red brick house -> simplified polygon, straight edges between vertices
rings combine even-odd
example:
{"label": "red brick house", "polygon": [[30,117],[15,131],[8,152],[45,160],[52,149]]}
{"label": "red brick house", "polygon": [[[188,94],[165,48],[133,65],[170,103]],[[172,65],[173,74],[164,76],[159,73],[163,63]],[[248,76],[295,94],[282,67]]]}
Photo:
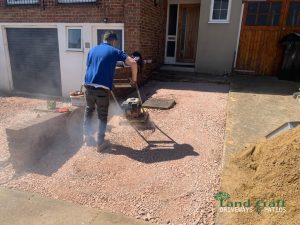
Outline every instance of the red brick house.
{"label": "red brick house", "polygon": [[[157,68],[163,61],[165,37],[166,0],[146,0],[142,1],[126,0],[7,0],[0,0],[0,23],[1,27],[0,38],[4,42],[0,46],[0,53],[5,56],[0,61],[0,89],[9,91],[13,90],[23,92],[34,92],[42,94],[67,96],[69,92],[80,87],[85,69],[85,61],[89,49],[102,41],[103,33],[107,30],[115,30],[119,38],[119,48],[130,54],[137,50],[148,63],[143,66],[142,74],[139,78],[140,82],[146,80],[153,69]],[[131,73],[128,69],[117,70],[117,74]],[[12,74],[6,77],[5,74]]]}
{"label": "red brick house", "polygon": [[[139,78],[141,82],[147,79],[153,70],[162,64],[171,64],[173,69],[186,71],[210,74],[227,74],[233,71],[264,75],[278,75],[283,61],[284,49],[279,41],[287,34],[300,31],[300,0],[135,0],[0,0],[0,90],[12,91],[35,92],[44,94],[68,96],[69,92],[80,87],[85,69],[85,60],[89,49],[102,41],[103,33],[107,30],[115,30],[120,40],[119,48],[130,54],[138,50],[147,61]],[[128,69],[118,70],[117,74],[130,74]]]}

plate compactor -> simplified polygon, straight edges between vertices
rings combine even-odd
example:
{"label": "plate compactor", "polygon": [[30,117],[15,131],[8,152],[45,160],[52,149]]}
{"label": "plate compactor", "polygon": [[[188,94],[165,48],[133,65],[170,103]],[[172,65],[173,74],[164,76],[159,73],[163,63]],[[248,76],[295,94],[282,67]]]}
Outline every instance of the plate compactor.
{"label": "plate compactor", "polygon": [[[150,119],[149,113],[143,108],[143,104],[139,90],[137,85],[136,86],[135,84],[136,92],[138,96],[137,98],[129,98],[121,104],[118,102],[112,90],[111,94],[114,100],[118,106],[121,111],[122,109],[123,115],[123,116],[126,120],[125,124],[121,122],[121,125],[130,125],[136,132],[148,145],[144,150],[147,150],[151,148],[149,147],[156,147],[163,143],[164,144],[178,145],[175,140],[174,140],[163,131],[153,122]],[[156,130],[160,132],[170,140],[166,141],[148,141],[140,131],[141,130],[151,130],[152,132],[156,131]],[[124,83],[120,86],[125,87]],[[128,83],[127,87],[130,87]]]}
{"label": "plate compactor", "polygon": [[126,120],[126,122],[121,122],[120,125],[130,125],[139,130],[155,130],[155,125],[150,121],[149,117],[149,113],[144,109],[142,105],[142,101],[138,86],[139,85],[135,84],[136,92],[138,96],[137,98],[133,97],[134,98],[129,98],[126,100],[122,102],[122,104],[119,103],[114,94],[113,91],[111,93],[114,100],[120,109],[123,113],[123,115]]}
{"label": "plate compactor", "polygon": [[121,104],[121,107],[124,111],[125,116],[128,121],[133,122],[146,122],[148,118],[148,113],[143,110],[142,104],[140,99],[138,98],[129,98]]}

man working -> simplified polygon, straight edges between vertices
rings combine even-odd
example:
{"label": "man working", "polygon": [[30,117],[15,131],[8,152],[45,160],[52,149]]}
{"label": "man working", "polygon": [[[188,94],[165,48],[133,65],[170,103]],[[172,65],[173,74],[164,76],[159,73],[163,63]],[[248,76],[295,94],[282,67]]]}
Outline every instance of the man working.
{"label": "man working", "polygon": [[111,32],[106,32],[103,39],[103,43],[90,50],[87,60],[87,66],[84,85],[86,90],[85,94],[86,98],[86,107],[84,117],[84,141],[86,145],[90,144],[92,140],[91,122],[92,116],[96,105],[99,122],[97,137],[97,151],[103,150],[107,145],[104,138],[107,124],[109,101],[109,94],[112,87],[116,65],[117,61],[122,61],[131,67],[132,73],[132,85],[134,85],[137,80],[137,66],[136,61],[120,50],[115,48],[117,44],[117,37],[115,33]]}

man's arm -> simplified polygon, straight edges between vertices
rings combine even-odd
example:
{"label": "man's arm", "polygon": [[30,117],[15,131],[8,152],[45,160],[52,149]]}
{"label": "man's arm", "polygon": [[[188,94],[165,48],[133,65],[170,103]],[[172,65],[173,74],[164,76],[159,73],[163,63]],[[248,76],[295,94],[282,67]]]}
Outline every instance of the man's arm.
{"label": "man's arm", "polygon": [[131,67],[132,75],[132,80],[133,82],[137,82],[137,72],[138,70],[136,61],[132,58],[131,57],[127,57],[125,61],[126,64]]}

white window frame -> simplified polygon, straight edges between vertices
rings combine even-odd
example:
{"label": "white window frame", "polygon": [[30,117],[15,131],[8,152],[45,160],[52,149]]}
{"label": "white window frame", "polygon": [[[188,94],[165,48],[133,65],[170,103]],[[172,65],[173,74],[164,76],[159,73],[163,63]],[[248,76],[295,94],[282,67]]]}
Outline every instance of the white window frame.
{"label": "white window frame", "polygon": [[17,0],[7,0],[6,4],[9,5],[34,5],[39,4],[39,0],[22,0],[21,2]]}
{"label": "white window frame", "polygon": [[[173,4],[177,4],[177,13],[176,30],[176,34],[174,35],[168,35],[169,23],[169,17],[170,5],[174,3],[170,3],[170,1],[169,0],[167,11],[167,15],[166,32],[165,47],[164,58],[164,62],[167,64],[176,64],[176,60],[177,46],[177,38],[178,30],[179,12],[180,4],[176,3]],[[169,40],[170,42],[169,38],[174,38],[175,46],[174,55],[173,57],[167,56],[167,45]]]}
{"label": "white window frame", "polygon": [[81,3],[79,4],[84,3],[97,3],[97,0],[87,0],[89,1],[85,0],[87,1],[81,0],[58,0],[57,2],[60,4],[76,4]]}
{"label": "white window frame", "polygon": [[124,23],[99,23],[101,24],[92,27],[93,36],[92,47],[98,46],[97,45],[97,31],[98,29],[109,30],[122,30],[122,41],[123,39],[122,46],[122,51],[124,51],[125,45],[125,38]]}
{"label": "white window frame", "polygon": [[[71,27],[66,27],[66,50],[69,51],[73,51],[82,52],[83,50],[83,38],[82,27],[78,26],[79,27],[73,26]],[[71,29],[77,29],[81,31],[81,48],[69,48],[69,30]]]}
{"label": "white window frame", "polygon": [[221,19],[223,20],[217,19],[213,19],[214,2],[216,0],[211,0],[210,15],[208,24],[209,23],[230,23],[230,18],[231,10],[232,0],[229,0],[228,6],[227,17],[226,19]]}

